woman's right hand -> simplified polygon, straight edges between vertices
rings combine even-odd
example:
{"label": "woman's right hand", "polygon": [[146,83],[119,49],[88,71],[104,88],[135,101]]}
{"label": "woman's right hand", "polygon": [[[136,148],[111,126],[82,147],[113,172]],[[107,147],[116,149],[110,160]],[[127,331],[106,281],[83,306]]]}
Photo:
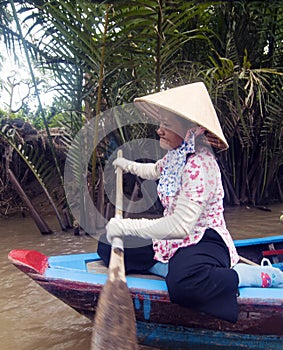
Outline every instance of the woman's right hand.
{"label": "woman's right hand", "polygon": [[129,160],[122,157],[117,157],[113,162],[112,164],[116,170],[118,166],[119,168],[126,173],[130,173],[134,175],[138,176],[144,179],[152,180],[156,180],[160,177],[160,173],[159,166],[155,165],[158,163],[142,163]]}
{"label": "woman's right hand", "polygon": [[126,159],[123,157],[119,157],[115,159],[112,164],[116,170],[117,168],[118,167],[124,171],[126,172],[130,171],[128,170],[128,166],[133,162]]}

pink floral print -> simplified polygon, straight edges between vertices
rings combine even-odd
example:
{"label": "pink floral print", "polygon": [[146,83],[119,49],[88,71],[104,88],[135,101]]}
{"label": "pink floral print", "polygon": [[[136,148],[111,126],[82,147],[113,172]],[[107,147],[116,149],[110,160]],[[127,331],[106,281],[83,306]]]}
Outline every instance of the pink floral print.
{"label": "pink floral print", "polygon": [[[224,194],[219,167],[215,158],[211,151],[204,147],[190,156],[184,165],[178,164],[178,173],[180,179],[178,188],[174,187],[170,194],[170,185],[167,187],[168,181],[162,177],[166,176],[166,172],[162,166],[167,163],[166,155],[159,163],[162,170],[158,188],[158,194],[164,208],[164,216],[172,214],[176,205],[178,194],[182,192],[187,196],[189,201],[192,201],[202,206],[203,210],[192,232],[188,232],[186,239],[168,240],[153,240],[153,245],[155,252],[155,259],[163,262],[167,262],[174,255],[178,248],[198,243],[203,236],[206,229],[211,228],[218,232],[228,247],[230,254],[231,266],[233,266],[238,262],[239,258],[231,236],[226,227],[224,216],[223,200]],[[171,177],[173,178],[171,169]]]}

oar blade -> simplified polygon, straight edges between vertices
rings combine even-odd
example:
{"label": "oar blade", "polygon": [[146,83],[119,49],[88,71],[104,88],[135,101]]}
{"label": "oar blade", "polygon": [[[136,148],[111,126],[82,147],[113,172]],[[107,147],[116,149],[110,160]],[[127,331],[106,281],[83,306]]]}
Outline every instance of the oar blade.
{"label": "oar blade", "polygon": [[91,349],[94,350],[134,350],[138,349],[136,333],[136,326],[133,302],[128,288],[125,282],[120,279],[115,279],[112,281],[108,279],[99,298],[94,324],[94,328],[91,341]]}

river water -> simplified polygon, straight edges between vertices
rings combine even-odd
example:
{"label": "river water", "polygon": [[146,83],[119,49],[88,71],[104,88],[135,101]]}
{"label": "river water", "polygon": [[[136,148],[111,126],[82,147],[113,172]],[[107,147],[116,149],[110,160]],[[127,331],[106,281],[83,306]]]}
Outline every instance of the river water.
{"label": "river water", "polygon": [[[34,249],[48,255],[91,252],[96,250],[94,239],[87,235],[74,236],[72,231],[64,233],[59,232],[49,235],[41,235],[31,218],[14,218],[0,219],[0,264],[1,273],[0,286],[0,349],[5,350],[89,350],[92,330],[92,323],[87,319],[77,313],[69,307],[45,291],[29,278],[17,269],[8,261],[7,256],[11,249]],[[228,227],[234,239],[279,235],[283,234],[283,226],[278,219],[283,212],[283,204],[269,205],[270,211],[265,211],[254,208],[240,207],[226,208],[225,215]],[[57,222],[52,215],[45,218],[54,231],[58,230]],[[149,349],[144,346],[140,349]]]}

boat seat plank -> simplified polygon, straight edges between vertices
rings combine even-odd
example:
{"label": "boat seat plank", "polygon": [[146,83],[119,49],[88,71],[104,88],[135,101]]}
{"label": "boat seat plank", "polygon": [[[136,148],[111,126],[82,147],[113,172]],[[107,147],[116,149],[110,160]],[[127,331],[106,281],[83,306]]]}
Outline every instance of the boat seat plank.
{"label": "boat seat plank", "polygon": [[[103,273],[107,274],[107,268],[103,262],[101,261],[91,261],[86,264],[87,266],[87,271],[90,273]],[[164,280],[164,279],[158,276],[150,274],[139,274],[129,273],[131,274],[127,274],[127,276],[132,277],[145,278],[149,278],[153,280]]]}

